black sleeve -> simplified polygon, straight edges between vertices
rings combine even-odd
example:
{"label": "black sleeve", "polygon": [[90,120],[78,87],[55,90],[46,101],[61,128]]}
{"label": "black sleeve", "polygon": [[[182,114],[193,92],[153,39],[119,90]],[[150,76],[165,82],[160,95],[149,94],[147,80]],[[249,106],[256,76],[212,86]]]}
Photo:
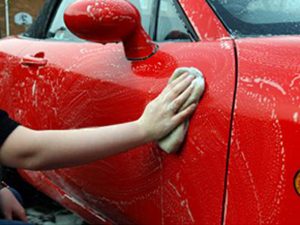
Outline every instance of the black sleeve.
{"label": "black sleeve", "polygon": [[2,145],[7,138],[16,128],[19,124],[13,120],[9,118],[8,114],[5,112],[1,110],[0,111],[0,146]]}

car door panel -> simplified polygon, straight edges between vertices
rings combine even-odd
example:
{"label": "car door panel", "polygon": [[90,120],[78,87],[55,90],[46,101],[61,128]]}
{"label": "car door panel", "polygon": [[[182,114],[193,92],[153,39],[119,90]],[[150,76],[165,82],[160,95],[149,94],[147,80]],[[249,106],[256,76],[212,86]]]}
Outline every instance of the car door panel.
{"label": "car door panel", "polygon": [[233,125],[227,186],[227,201],[225,219],[225,224],[299,224],[298,215],[300,208],[300,199],[294,187],[294,178],[299,168],[299,139],[300,129],[299,120],[300,92],[299,88],[300,72],[299,36],[291,37],[247,38],[237,41],[239,73],[237,93]]}
{"label": "car door panel", "polygon": [[210,6],[207,4],[206,0],[177,0],[180,2],[181,6],[184,10],[185,13],[188,17],[190,22],[201,40],[215,40],[221,38],[227,38],[229,37],[228,33],[222,23],[214,13]]}
{"label": "car door panel", "polygon": [[22,171],[23,176],[32,184],[69,208],[74,210],[90,222],[103,221],[100,217],[109,222],[147,224],[218,224],[221,220],[226,157],[235,78],[235,69],[233,45],[231,41],[219,41],[192,43],[168,43],[160,44],[160,51],[145,61],[130,62],[125,59],[122,44],[101,45],[89,43],[71,43],[23,40],[27,47],[23,54],[25,55],[43,52],[48,64],[42,67],[30,66],[22,66],[18,75],[10,76],[14,83],[20,83],[24,78],[27,82],[17,95],[11,96],[10,103],[4,106],[9,109],[26,109],[12,116],[22,123],[36,129],[59,129],[109,125],[134,120],[140,116],[146,104],[159,94],[176,68],[182,66],[194,66],[202,71],[206,79],[207,89],[191,122],[187,140],[181,152],[174,155],[166,155],[153,143],[140,147],[133,151],[77,168],[42,172]]}
{"label": "car door panel", "polygon": [[11,79],[8,79],[11,74],[16,74],[18,73],[19,63],[21,59],[22,53],[22,51],[25,47],[23,41],[19,40],[15,40],[11,38],[2,39],[0,43],[0,90],[1,98],[3,99],[0,103],[0,107],[3,108],[5,103],[4,99],[9,99],[11,94],[11,91],[6,91],[4,88],[8,86],[15,86]]}
{"label": "car door panel", "polygon": [[[202,71],[206,80],[206,91],[191,121],[186,141],[180,154],[168,155],[161,151],[154,142],[123,154],[80,167],[61,170],[37,172],[23,170],[19,171],[30,183],[63,205],[80,215],[91,224],[203,224],[217,224],[221,223],[224,192],[224,179],[226,171],[226,161],[235,83],[235,59],[233,43],[230,39],[218,39],[229,36],[224,28],[205,1],[181,0],[180,2],[196,33],[204,41],[191,43],[160,43],[158,52],[147,60],[130,62],[126,58],[121,44],[108,44],[104,46],[99,44],[13,38],[12,44],[19,42],[26,46],[21,56],[19,63],[11,76],[3,78],[5,82],[11,84],[20,84],[20,86],[6,85],[2,90],[2,94],[9,93],[6,97],[7,101],[3,102],[2,107],[10,112],[12,116],[26,126],[36,129],[64,129],[107,125],[131,121],[139,117],[147,103],[157,96],[167,83],[173,71],[179,66],[194,66]],[[40,57],[48,63],[37,65],[24,63],[28,56]],[[8,54],[12,48],[6,49]]]}

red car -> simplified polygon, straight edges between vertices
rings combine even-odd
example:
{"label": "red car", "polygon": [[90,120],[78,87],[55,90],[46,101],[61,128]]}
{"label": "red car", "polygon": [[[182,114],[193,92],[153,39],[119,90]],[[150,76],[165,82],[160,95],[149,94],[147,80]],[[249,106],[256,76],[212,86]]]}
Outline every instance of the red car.
{"label": "red car", "polygon": [[292,0],[146,0],[131,0],[135,7],[125,0],[93,0],[79,1],[69,6],[74,0],[49,0],[31,28],[24,34],[0,40],[0,108],[5,109],[16,120],[29,127],[36,129],[61,129],[107,125],[130,121],[138,118],[147,103],[162,90],[174,70],[178,67],[196,67],[202,71],[206,79],[206,91],[191,122],[185,145],[179,154],[168,155],[160,150],[154,142],[124,154],[81,167],[61,170],[36,172],[20,170],[22,175],[28,182],[92,224],[167,224],[299,224],[300,200],[300,82],[300,2]]}

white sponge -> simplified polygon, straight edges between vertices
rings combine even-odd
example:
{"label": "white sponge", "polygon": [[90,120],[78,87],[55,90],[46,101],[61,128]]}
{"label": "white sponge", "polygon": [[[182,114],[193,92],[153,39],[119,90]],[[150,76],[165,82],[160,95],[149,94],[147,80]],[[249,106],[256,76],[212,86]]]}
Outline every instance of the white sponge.
{"label": "white sponge", "polygon": [[[196,76],[196,78],[193,82],[194,87],[193,91],[191,95],[183,105],[180,109],[179,111],[183,110],[193,103],[198,103],[205,89],[205,80],[202,73],[197,69],[193,67],[188,68],[186,67],[182,67],[177,69],[176,69],[169,81],[170,82],[176,79],[181,75],[187,72],[189,74]],[[177,152],[180,148],[185,138],[189,125],[189,120],[186,120],[185,122],[180,125],[165,137],[158,141],[158,144],[161,149],[168,153],[170,153]]]}

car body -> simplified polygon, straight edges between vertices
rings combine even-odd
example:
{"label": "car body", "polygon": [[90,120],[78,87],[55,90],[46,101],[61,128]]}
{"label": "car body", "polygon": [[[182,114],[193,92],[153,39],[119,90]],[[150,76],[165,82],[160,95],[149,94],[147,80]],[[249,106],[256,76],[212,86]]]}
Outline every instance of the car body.
{"label": "car body", "polygon": [[[91,224],[287,224],[297,224],[300,207],[300,198],[297,192],[297,173],[300,168],[300,117],[300,45],[299,28],[288,29],[289,21],[284,23],[274,22],[270,30],[276,30],[275,35],[269,35],[268,25],[259,23],[255,29],[252,20],[248,28],[241,22],[230,26],[231,16],[223,17],[224,8],[219,6],[223,1],[188,0],[132,1],[141,13],[144,28],[159,48],[154,54],[139,60],[128,60],[122,42],[103,45],[77,39],[62,26],[62,16],[66,6],[73,1],[46,1],[41,15],[27,33],[0,40],[0,108],[7,110],[11,116],[24,125],[36,129],[64,129],[107,125],[131,121],[139,117],[147,103],[160,93],[174,70],[180,66],[195,67],[201,70],[205,76],[207,88],[191,121],[186,143],[178,154],[168,155],[160,150],[154,142],[123,154],[80,167],[50,171],[32,171],[20,170],[21,175],[31,184],[64,206],[80,215]],[[178,29],[174,38],[167,38],[174,27]],[[182,22],[171,24],[177,19]],[[267,27],[266,33],[261,32]]]}

